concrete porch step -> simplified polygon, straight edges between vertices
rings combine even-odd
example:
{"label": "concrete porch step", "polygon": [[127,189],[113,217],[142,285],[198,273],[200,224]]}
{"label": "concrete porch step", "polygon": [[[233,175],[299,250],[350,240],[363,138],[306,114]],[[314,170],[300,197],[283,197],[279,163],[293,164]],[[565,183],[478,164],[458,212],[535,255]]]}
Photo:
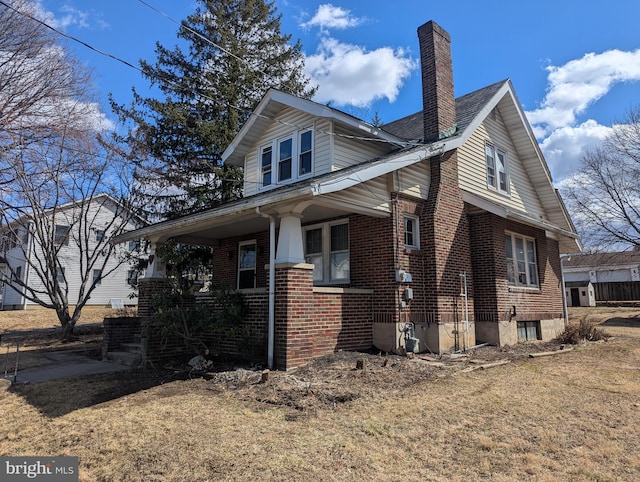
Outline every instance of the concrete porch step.
{"label": "concrete porch step", "polygon": [[139,367],[142,362],[142,355],[138,352],[139,353],[134,353],[126,351],[114,351],[106,353],[106,359],[126,366],[135,367]]}
{"label": "concrete porch step", "polygon": [[131,342],[127,342],[129,343],[122,343],[120,347],[122,351],[132,353],[141,354],[142,352],[142,347],[141,343]]}

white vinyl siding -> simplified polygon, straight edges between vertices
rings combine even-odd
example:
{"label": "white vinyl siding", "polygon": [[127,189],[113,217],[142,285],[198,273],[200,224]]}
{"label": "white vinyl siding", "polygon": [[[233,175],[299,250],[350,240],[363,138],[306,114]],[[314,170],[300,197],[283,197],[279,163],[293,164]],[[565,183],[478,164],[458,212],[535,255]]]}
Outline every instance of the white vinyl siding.
{"label": "white vinyl siding", "polygon": [[[245,157],[244,180],[244,193],[245,197],[265,191],[263,189],[262,149],[266,146],[273,146],[273,140],[283,140],[295,134],[303,133],[308,129],[312,129],[312,160],[310,176],[316,176],[330,171],[331,145],[330,133],[332,128],[331,123],[325,120],[316,118],[292,108],[287,107],[280,112],[276,119],[265,131]],[[272,183],[278,182],[277,161],[275,167],[270,173]],[[299,168],[299,157],[293,160],[296,164],[296,173]],[[271,154],[275,157],[278,155],[276,146]],[[296,143],[300,142],[301,148],[303,139],[297,138]],[[299,129],[293,126],[299,126]]]}
{"label": "white vinyl siding", "polygon": [[411,196],[427,200],[430,183],[430,170],[429,161],[426,160],[396,171],[392,174],[393,178],[394,190],[402,194]]}
{"label": "white vinyl siding", "polygon": [[385,155],[394,149],[390,144],[379,142],[353,139],[354,132],[345,130],[338,126],[335,127],[335,144],[332,169],[333,171],[344,168]]}
{"label": "white vinyl siding", "polygon": [[323,196],[323,198],[330,200],[334,200],[344,205],[350,204],[386,213],[390,213],[390,198],[387,184],[385,176],[380,176],[369,181],[361,183],[339,192]]}
{"label": "white vinyl siding", "polygon": [[[537,194],[526,172],[516,149],[499,114],[495,115],[495,120],[488,116],[458,151],[459,179],[461,189],[507,207],[524,212],[535,218],[545,217],[545,213]],[[487,167],[485,147],[487,143],[499,148],[508,154],[508,196],[498,190],[489,187],[487,181]]]}
{"label": "white vinyl siding", "polygon": [[[111,299],[117,298],[123,300],[127,304],[136,304],[138,299],[129,297],[134,291],[127,281],[127,272],[132,269],[130,264],[124,262],[115,271],[102,277],[100,283],[92,293],[88,305],[108,305]],[[81,282],[80,276],[78,248],[73,241],[78,228],[70,222],[64,222],[64,212],[59,212],[60,219],[54,224],[61,225],[72,225],[69,235],[70,242],[60,247],[59,258],[61,265],[65,267],[65,274],[70,300],[76,300]],[[109,203],[104,203],[101,208],[97,210],[97,205],[92,207],[87,217],[94,220],[93,225],[104,226],[113,216],[113,206]],[[3,303],[5,306],[16,305],[33,305],[31,301],[26,301],[23,296],[6,286]],[[37,289],[43,289],[43,284],[26,265],[23,269],[23,275],[28,278],[27,283]],[[103,272],[107,273],[118,263],[113,257],[107,263]],[[34,245],[30,255],[34,258],[42,257],[39,247]],[[13,257],[10,261],[13,265],[24,264],[24,261]],[[92,232],[90,242],[93,247],[96,242],[96,234]],[[96,271],[89,271],[89,284],[92,280]],[[127,229],[132,230],[136,228],[132,222]],[[128,249],[128,243],[121,245],[121,249]],[[17,253],[17,249],[11,252]]]}

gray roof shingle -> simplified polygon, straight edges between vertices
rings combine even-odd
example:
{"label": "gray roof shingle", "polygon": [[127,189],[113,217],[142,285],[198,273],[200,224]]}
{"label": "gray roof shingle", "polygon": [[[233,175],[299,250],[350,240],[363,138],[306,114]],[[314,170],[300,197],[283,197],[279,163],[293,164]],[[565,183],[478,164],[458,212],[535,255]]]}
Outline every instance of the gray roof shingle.
{"label": "gray roof shingle", "polygon": [[[458,132],[463,132],[482,109],[508,80],[505,79],[457,98],[456,101],[456,113]],[[419,111],[415,113],[381,126],[382,129],[392,134],[409,140],[418,141],[422,141],[424,136],[423,129],[423,111]]]}

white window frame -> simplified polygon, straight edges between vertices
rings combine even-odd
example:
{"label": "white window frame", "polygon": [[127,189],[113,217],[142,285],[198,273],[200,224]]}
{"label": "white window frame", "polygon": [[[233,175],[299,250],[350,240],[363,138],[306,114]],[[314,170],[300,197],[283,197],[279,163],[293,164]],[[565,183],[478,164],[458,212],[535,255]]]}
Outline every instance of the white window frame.
{"label": "white window frame", "polygon": [[[534,238],[511,232],[505,232],[505,252],[507,272],[507,281],[510,286],[533,288],[539,289],[539,273],[537,259],[537,246]],[[522,258],[518,254],[518,240],[522,241]],[[511,255],[511,259],[507,253],[508,242],[510,243]]]}
{"label": "white window frame", "polygon": [[[314,143],[315,139],[313,127],[309,127],[287,134],[261,146],[258,152],[258,160],[259,180],[261,189],[268,189],[273,188],[279,185],[291,183],[312,176],[314,169],[315,156],[314,155],[315,147]],[[291,158],[280,159],[281,146],[287,142],[291,142]],[[302,160],[304,155],[311,153],[310,165],[309,172],[302,173]],[[290,176],[285,178],[281,178],[281,165],[286,159],[290,164]],[[301,151],[303,142],[302,139],[305,134],[311,135],[310,146],[310,150]],[[267,156],[270,157],[270,163],[265,163]],[[269,182],[265,183],[265,177],[269,175]]]}
{"label": "white window frame", "polygon": [[65,225],[60,225],[56,224],[54,228],[54,245],[59,246],[69,246],[69,239],[71,232],[71,226]]}
{"label": "white window frame", "polygon": [[[404,234],[404,245],[406,249],[420,249],[420,243],[419,218],[414,215],[405,214],[403,218]],[[412,235],[412,239],[408,239],[408,235]]]}
{"label": "white window frame", "polygon": [[[238,243],[237,284],[237,289],[251,289],[256,287],[257,269],[257,258],[258,252],[257,241],[254,239],[252,240],[243,241]],[[242,268],[241,265],[242,260],[240,255],[241,253],[242,247],[253,245],[255,249],[254,248],[255,255],[253,268]],[[245,287],[241,288],[240,283],[241,276],[240,275],[241,271],[253,271],[253,286],[249,287]]]}
{"label": "white window frame", "polygon": [[[508,170],[508,157],[507,152],[487,142],[485,145],[485,158],[487,173],[487,183],[488,187],[494,189],[499,192],[506,195],[510,195],[510,182]],[[498,161],[502,157],[502,162]]]}
{"label": "white window frame", "polygon": [[[303,227],[303,241],[305,253],[305,261],[316,266],[314,270],[314,284],[330,285],[333,284],[346,284],[350,283],[350,243],[349,220],[343,219],[334,221],[316,224]],[[347,249],[337,250],[332,251],[331,240],[331,227],[346,225],[348,238],[347,245]],[[332,263],[333,255],[345,254],[347,254],[346,260],[348,273],[346,277],[339,278],[332,276]],[[307,232],[320,228],[322,235],[322,251],[314,253],[307,253]],[[313,257],[318,257],[316,256],[321,255],[322,266],[320,271],[317,264],[313,262]]]}

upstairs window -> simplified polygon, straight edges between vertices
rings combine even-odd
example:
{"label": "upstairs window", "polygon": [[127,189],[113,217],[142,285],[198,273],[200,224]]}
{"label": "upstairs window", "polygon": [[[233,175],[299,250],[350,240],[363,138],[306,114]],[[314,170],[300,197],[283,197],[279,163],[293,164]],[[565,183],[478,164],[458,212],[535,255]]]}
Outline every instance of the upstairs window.
{"label": "upstairs window", "polygon": [[99,243],[103,241],[105,238],[105,230],[96,229],[95,232],[95,241]]}
{"label": "upstairs window", "polygon": [[313,133],[312,129],[306,129],[273,141],[260,149],[260,171],[262,187],[271,187],[277,184],[282,184],[294,181],[312,174],[313,168]]}
{"label": "upstairs window", "polygon": [[70,226],[60,225],[55,225],[54,241],[55,245],[59,245],[69,246],[69,240]]}
{"label": "upstairs window", "polygon": [[526,287],[539,287],[535,240],[531,238],[509,233],[505,234],[505,248],[507,267],[507,278],[510,285]]}
{"label": "upstairs window", "polygon": [[313,278],[315,284],[329,284],[348,283],[350,278],[349,235],[349,227],[348,222],[340,221],[310,226],[304,228],[305,259],[307,263],[314,265]]}
{"label": "upstairs window", "polygon": [[505,194],[509,194],[509,183],[507,171],[507,153],[490,144],[486,144],[485,148],[487,173],[487,185]]}

